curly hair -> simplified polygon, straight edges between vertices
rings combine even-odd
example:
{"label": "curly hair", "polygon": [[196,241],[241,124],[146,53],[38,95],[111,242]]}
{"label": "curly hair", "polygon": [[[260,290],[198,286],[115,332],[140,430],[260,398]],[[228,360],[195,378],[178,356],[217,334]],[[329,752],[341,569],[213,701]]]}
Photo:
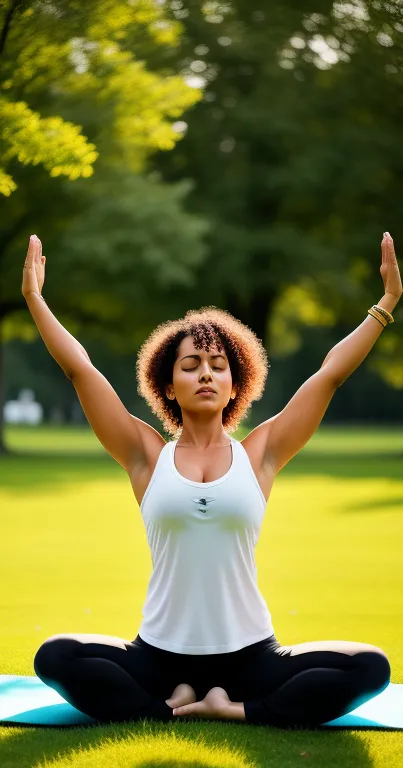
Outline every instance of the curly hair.
{"label": "curly hair", "polygon": [[203,349],[208,352],[214,343],[221,352],[223,345],[228,358],[233,384],[237,384],[237,394],[235,399],[231,399],[223,411],[223,427],[230,433],[236,431],[240,422],[247,414],[252,402],[261,399],[269,367],[266,352],[261,341],[252,330],[228,312],[212,305],[202,307],[198,310],[189,310],[183,318],[160,323],[140,347],[136,363],[136,373],[138,384],[138,394],[144,398],[153,412],[160,420],[166,433],[178,438],[182,430],[182,411],[177,401],[168,399],[165,392],[166,385],[172,382],[174,365],[177,354],[177,349],[182,339],[189,336],[193,337],[195,349]]}

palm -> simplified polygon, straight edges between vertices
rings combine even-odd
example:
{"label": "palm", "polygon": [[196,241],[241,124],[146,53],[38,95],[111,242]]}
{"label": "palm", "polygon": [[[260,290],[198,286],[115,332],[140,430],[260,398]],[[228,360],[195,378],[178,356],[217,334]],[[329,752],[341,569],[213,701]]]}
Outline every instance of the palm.
{"label": "palm", "polygon": [[[44,283],[45,275],[45,262],[40,260],[38,262],[38,256],[35,261],[35,268],[37,280],[38,284],[39,292],[42,292],[42,288]],[[42,257],[43,259],[46,257]]]}
{"label": "palm", "polygon": [[24,266],[23,272],[22,293],[27,295],[31,292],[37,292],[41,293],[45,277],[45,267],[46,257],[42,255],[42,244],[38,237],[36,240],[30,240]]}
{"label": "palm", "polygon": [[35,261],[34,261],[36,276],[38,284],[39,292],[42,292],[42,288],[44,283],[45,275],[45,262],[46,258],[42,254],[42,244],[39,239],[37,246],[35,250]]}
{"label": "palm", "polygon": [[384,284],[385,293],[389,293],[399,299],[402,294],[403,290],[401,278],[394,247],[393,239],[391,237],[388,232],[384,237],[381,244],[382,256],[382,263],[380,269],[381,274]]}

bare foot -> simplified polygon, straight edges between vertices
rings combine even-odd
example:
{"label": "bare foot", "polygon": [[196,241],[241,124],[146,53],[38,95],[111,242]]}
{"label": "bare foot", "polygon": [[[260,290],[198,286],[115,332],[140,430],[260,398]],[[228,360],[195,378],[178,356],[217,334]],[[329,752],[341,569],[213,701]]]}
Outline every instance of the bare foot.
{"label": "bare foot", "polygon": [[214,687],[208,692],[203,700],[175,707],[173,711],[173,715],[194,715],[202,718],[213,719],[225,719],[230,709],[231,702],[225,690],[219,687]]}
{"label": "bare foot", "polygon": [[167,704],[173,708],[178,706],[190,704],[196,701],[196,694],[193,688],[188,684],[179,684],[174,690],[169,699],[165,700]]}

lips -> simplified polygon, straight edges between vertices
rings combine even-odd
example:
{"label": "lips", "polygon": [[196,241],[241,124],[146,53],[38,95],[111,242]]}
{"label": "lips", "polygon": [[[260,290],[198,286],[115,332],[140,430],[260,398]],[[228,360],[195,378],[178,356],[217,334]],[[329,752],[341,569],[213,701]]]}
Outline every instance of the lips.
{"label": "lips", "polygon": [[201,388],[195,393],[198,394],[204,392],[216,393],[215,392],[212,388]]}

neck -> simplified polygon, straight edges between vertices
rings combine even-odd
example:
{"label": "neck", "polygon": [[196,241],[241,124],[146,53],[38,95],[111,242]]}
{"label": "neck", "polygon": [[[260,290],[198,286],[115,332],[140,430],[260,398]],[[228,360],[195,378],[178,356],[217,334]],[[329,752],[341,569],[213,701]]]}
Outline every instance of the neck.
{"label": "neck", "polygon": [[182,432],[182,433],[178,439],[177,445],[178,447],[183,446],[190,447],[201,450],[205,450],[211,448],[228,446],[231,442],[229,435],[223,432],[218,435],[203,435],[205,436],[191,434]]}
{"label": "neck", "polygon": [[185,445],[190,448],[198,449],[202,451],[211,448],[230,444],[229,436],[225,431],[223,426],[221,413],[207,414],[208,413],[189,414],[186,409],[182,409],[182,430],[177,443],[179,445]]}

